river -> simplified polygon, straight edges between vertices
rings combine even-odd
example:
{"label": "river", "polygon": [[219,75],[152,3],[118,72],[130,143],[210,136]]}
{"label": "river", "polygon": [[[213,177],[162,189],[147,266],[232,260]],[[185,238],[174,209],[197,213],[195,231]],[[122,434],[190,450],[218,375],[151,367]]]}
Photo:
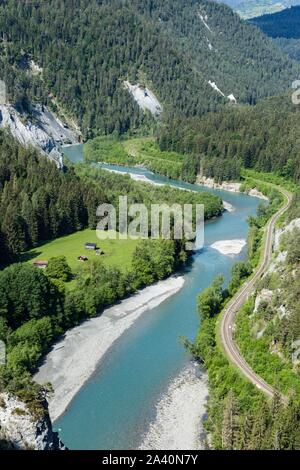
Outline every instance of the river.
{"label": "river", "polygon": [[[192,264],[184,273],[185,283],[182,289],[159,306],[141,316],[130,329],[126,331],[107,353],[96,372],[75,397],[65,413],[56,421],[54,427],[59,431],[62,441],[71,449],[135,449],[139,448],[154,449],[193,449],[199,447],[199,440],[207,390],[205,373],[197,366],[192,364],[189,357],[180,343],[180,337],[185,336],[191,340],[195,338],[199,322],[196,309],[197,294],[209,285],[217,274],[222,273],[227,283],[232,265],[246,256],[246,247],[237,255],[224,255],[210,246],[217,241],[226,240],[246,239],[248,230],[247,218],[255,213],[260,200],[250,196],[205,188],[198,186],[169,180],[143,169],[105,165],[106,169],[131,172],[160,184],[170,184],[174,186],[217,194],[234,207],[234,212],[225,212],[222,216],[205,224],[205,247],[194,255]],[[83,148],[79,146],[66,149],[66,154],[74,161],[80,161]]]}

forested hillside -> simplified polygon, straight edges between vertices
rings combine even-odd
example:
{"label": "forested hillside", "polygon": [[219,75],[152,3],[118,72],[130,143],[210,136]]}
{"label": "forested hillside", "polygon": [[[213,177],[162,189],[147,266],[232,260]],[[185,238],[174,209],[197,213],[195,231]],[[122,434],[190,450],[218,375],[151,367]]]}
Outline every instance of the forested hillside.
{"label": "forested hillside", "polygon": [[269,15],[265,15],[252,19],[251,22],[256,25],[268,36],[275,38],[283,37],[288,38],[300,39],[300,6],[294,6],[280,12]]}
{"label": "forested hillside", "polygon": [[200,119],[191,119],[184,121],[175,120],[166,124],[160,131],[159,141],[161,148],[189,154],[186,165],[194,168],[194,175],[201,173],[209,177],[214,177],[217,181],[239,179],[241,167],[253,168],[259,171],[269,172],[273,171],[280,175],[293,179],[298,183],[300,176],[299,128],[300,108],[292,103],[290,94],[281,97],[265,99],[253,107],[247,106],[236,107],[232,109],[228,108],[216,113],[211,113]]}
{"label": "forested hillside", "polygon": [[[31,98],[49,101],[49,92],[77,119],[86,137],[98,134],[123,133],[149,123],[149,118],[144,115],[122,83],[126,80],[148,86],[154,92],[163,106],[165,115],[198,116],[228,101],[228,96],[232,95],[239,102],[255,103],[258,98],[276,93],[290,87],[290,76],[297,76],[300,69],[282,54],[267,38],[245,23],[226,6],[203,0],[199,3],[195,0],[134,0],[130,1],[112,0],[79,0],[36,2],[20,2],[16,0],[6,0],[0,4],[0,27],[2,76],[7,84],[10,99],[25,106]],[[31,59],[41,68],[39,76],[32,77],[27,69]]]}
{"label": "forested hillside", "polygon": [[265,15],[251,20],[251,23],[255,25],[263,31],[267,36],[271,37],[278,46],[293,59],[300,61],[300,6],[294,6],[280,12],[269,15]]}

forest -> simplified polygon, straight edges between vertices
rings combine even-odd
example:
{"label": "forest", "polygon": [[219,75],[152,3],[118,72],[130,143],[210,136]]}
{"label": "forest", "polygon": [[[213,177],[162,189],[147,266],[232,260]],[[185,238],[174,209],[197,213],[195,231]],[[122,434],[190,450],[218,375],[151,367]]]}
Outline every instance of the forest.
{"label": "forest", "polygon": [[194,119],[183,120],[175,119],[166,123],[158,132],[158,142],[162,150],[170,150],[187,154],[187,164],[194,168],[194,175],[200,174],[215,178],[219,181],[240,179],[241,168],[250,168],[263,172],[272,172],[292,180],[297,183],[300,178],[299,127],[300,108],[292,103],[291,94],[281,96],[262,100],[256,106],[239,106],[232,109],[228,107],[216,113],[210,113],[200,119]]}
{"label": "forest", "polygon": [[[25,252],[44,243],[97,225],[96,209],[102,203],[118,204],[119,195],[127,194],[129,203],[144,203],[148,208],[153,203],[205,204],[205,220],[220,216],[224,209],[220,198],[206,192],[196,193],[140,183],[125,176],[105,172],[95,165],[99,158],[114,163],[140,164],[168,177],[195,183],[198,175],[214,178],[217,182],[244,180],[245,169],[255,172],[268,172],[270,178],[283,178],[290,184],[300,185],[299,107],[293,105],[286,91],[300,74],[300,66],[285,55],[256,26],[272,37],[276,34],[269,18],[254,19],[255,26],[244,22],[225,5],[203,0],[51,0],[44,2],[0,1],[0,79],[6,82],[9,102],[30,117],[32,103],[39,102],[56,111],[61,107],[80,127],[87,144],[86,163],[74,166],[68,162],[62,171],[32,148],[24,148],[4,131],[0,130],[0,338],[7,346],[7,366],[0,366],[0,390],[15,393],[38,412],[40,399],[46,392],[32,382],[31,375],[52,343],[68,329],[102,313],[104,309],[148,285],[165,278],[187,265],[190,255],[183,240],[142,240],[135,249],[130,264],[125,270],[93,259],[73,272],[64,256],[51,257],[45,270],[39,270],[30,263],[20,262]],[[231,366],[220,350],[215,333],[218,319],[224,306],[251,274],[259,262],[265,224],[282,202],[281,194],[259,183],[256,187],[270,197],[269,206],[259,205],[257,217],[249,218],[248,259],[234,265],[227,289],[220,275],[198,298],[200,329],[194,344],[188,344],[190,350],[208,371],[210,383],[207,426],[214,449],[300,449],[299,369],[294,369],[290,361],[291,341],[300,334],[299,315],[299,231],[283,237],[281,248],[287,255],[280,275],[273,274],[263,279],[259,288],[275,291],[273,303],[261,302],[256,313],[253,297],[241,310],[235,338],[249,363],[281,392],[288,394],[288,407],[282,404],[278,395],[270,402]],[[160,120],[142,111],[124,87],[125,80],[150,88],[164,107]],[[299,57],[298,8],[281,14],[279,21],[282,47],[294,48],[293,57]],[[291,315],[273,321],[275,313],[282,304],[279,292],[284,294],[284,307],[291,310]],[[299,216],[300,197],[298,192],[288,215],[287,222]],[[138,144],[139,155],[135,158],[127,149]],[[131,137],[156,135],[139,143]],[[40,68],[37,74],[32,73],[31,60]],[[221,89],[218,93],[211,85],[213,81]],[[232,93],[236,104],[228,102]],[[256,338],[252,331],[263,334]]]}
{"label": "forest", "polygon": [[[238,101],[252,104],[262,97],[276,94],[286,89],[291,76],[298,76],[300,67],[281,53],[272,42],[252,26],[245,23],[226,6],[202,0],[200,8],[197,0],[180,1],[160,0],[127,1],[115,0],[69,0],[65,2],[50,0],[46,2],[20,2],[16,0],[7,0],[0,4],[0,52],[2,79],[6,82],[10,101],[30,112],[30,99],[46,102],[55,108],[56,99],[78,122],[85,138],[106,134],[122,134],[153,125],[153,119],[142,113],[123,85],[124,80],[149,86],[162,102],[165,115],[177,115],[182,117],[199,116],[206,112],[215,110],[227,102],[226,96],[233,94]],[[41,75],[32,77],[28,65],[32,59],[42,70]],[[216,82],[224,94],[225,99],[208,84],[209,80]],[[208,29],[203,21],[204,16],[209,18]]]}
{"label": "forest", "polygon": [[47,269],[43,271],[28,263],[16,263],[0,271],[0,340],[6,343],[6,366],[0,366],[0,391],[12,392],[27,402],[35,411],[39,409],[40,388],[32,382],[31,375],[37,367],[39,359],[47,352],[52,343],[68,329],[77,325],[84,320],[101,314],[103,309],[144,287],[168,276],[185,264],[189,256],[184,252],[184,243],[172,240],[140,241],[133,255],[131,269],[124,271],[115,267],[108,267],[97,261],[93,261],[76,272],[72,289],[65,283],[71,275],[71,271],[63,256],[50,259]]}

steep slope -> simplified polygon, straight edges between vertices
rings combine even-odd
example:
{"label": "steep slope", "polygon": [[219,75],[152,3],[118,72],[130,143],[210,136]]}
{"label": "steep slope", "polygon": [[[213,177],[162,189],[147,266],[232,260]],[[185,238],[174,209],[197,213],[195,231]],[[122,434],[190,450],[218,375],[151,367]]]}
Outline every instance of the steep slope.
{"label": "steep slope", "polygon": [[[153,93],[163,110],[163,114],[174,114],[182,116],[198,116],[229,101],[254,103],[257,99],[290,88],[290,76],[297,76],[300,68],[286,58],[267,38],[245,23],[226,6],[203,0],[163,0],[102,0],[70,0],[66,2],[55,0],[39,3],[7,0],[0,5],[0,36],[2,40],[1,57],[4,64],[4,76],[12,100],[18,100],[26,88],[32,94],[47,102],[50,92],[57,97],[58,101],[77,119],[84,132],[85,137],[99,133],[122,133],[153,121],[138,105],[124,85],[125,80],[134,86],[138,84]],[[32,58],[41,76],[28,81],[28,74],[23,74],[21,85],[16,88],[12,78]],[[26,97],[22,96],[21,102],[26,104]]]}
{"label": "steep slope", "polygon": [[5,393],[0,393],[0,450],[65,450],[64,446],[60,441],[57,433],[53,432],[48,410],[48,403],[43,399],[41,411],[37,417],[31,412],[26,403],[11,394]]}
{"label": "steep slope", "polygon": [[191,119],[184,121],[173,120],[166,124],[160,131],[159,140],[162,150],[171,150],[189,154],[186,165],[190,168],[194,167],[194,174],[199,173],[208,177],[213,177],[218,181],[239,179],[241,167],[252,168],[258,171],[273,172],[292,179],[299,183],[300,177],[299,128],[300,107],[292,103],[291,94],[287,94],[280,97],[269,98],[262,100],[255,106],[239,106],[232,109],[228,108],[215,113],[211,113],[200,119]]}
{"label": "steep slope", "polygon": [[274,38],[282,37],[289,38],[293,38],[300,39],[300,6],[294,6],[283,11],[270,15],[265,15],[252,19],[251,23],[256,25],[267,35]]}
{"label": "steep slope", "polygon": [[51,112],[46,107],[39,105],[31,106],[29,117],[26,113],[21,113],[13,106],[4,104],[0,106],[0,128],[8,130],[17,141],[25,146],[32,146],[38,149],[51,160],[55,162],[60,169],[63,165],[62,145],[78,143],[79,135],[77,131],[71,130],[64,124]]}
{"label": "steep slope", "polygon": [[251,23],[255,25],[262,30],[265,34],[273,39],[275,44],[276,44],[287,54],[294,60],[300,61],[300,6],[295,6],[278,13],[270,15],[265,15],[251,20]]}

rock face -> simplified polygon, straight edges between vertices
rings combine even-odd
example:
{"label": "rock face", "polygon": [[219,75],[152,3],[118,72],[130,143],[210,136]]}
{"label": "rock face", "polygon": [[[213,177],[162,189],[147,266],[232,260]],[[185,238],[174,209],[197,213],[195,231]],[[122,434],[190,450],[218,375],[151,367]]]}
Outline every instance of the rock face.
{"label": "rock face", "polygon": [[258,295],[256,296],[255,303],[254,311],[255,313],[258,311],[259,307],[262,302],[267,302],[265,303],[269,304],[273,301],[272,300],[274,294],[272,290],[268,289],[262,289]]}
{"label": "rock face", "polygon": [[300,231],[300,218],[299,218],[291,221],[287,226],[282,229],[278,230],[276,230],[275,234],[275,238],[274,245],[275,249],[279,249],[280,245],[280,240],[282,235],[293,231],[295,229],[299,229]]}
{"label": "rock face", "polygon": [[163,110],[162,106],[155,95],[150,89],[140,86],[139,84],[133,85],[128,81],[124,81],[124,85],[125,89],[127,89],[139,106],[143,111],[149,111],[153,116],[157,117],[161,114]]}
{"label": "rock face", "polygon": [[[215,182],[213,178],[207,177],[201,174],[199,174],[196,181],[197,183],[213,189],[218,189],[236,193],[241,192],[241,190],[242,184],[238,182],[228,182],[224,181],[220,183]],[[249,195],[255,197],[268,201],[269,200],[267,196],[266,196],[255,188],[252,188],[247,191],[243,191],[244,193]]]}
{"label": "rock face", "polygon": [[18,112],[12,105],[6,104],[0,105],[0,127],[7,129],[11,132],[12,136],[22,144],[26,146],[31,145],[40,150],[52,160],[56,163],[58,167],[62,167],[62,153],[61,149],[62,145],[70,144],[74,144],[78,142],[78,136],[75,131],[71,130],[65,125],[45,107],[40,105],[33,106],[30,119]]}
{"label": "rock face", "polygon": [[242,183],[236,182],[225,182],[219,183],[215,182],[213,178],[206,177],[202,175],[198,175],[197,178],[197,183],[213,189],[218,189],[225,190],[231,192],[240,192],[241,184]]}
{"label": "rock face", "polygon": [[44,404],[45,412],[40,418],[34,418],[28,409],[26,404],[21,402],[18,398],[3,392],[0,396],[0,447],[2,441],[2,447],[13,450],[65,450],[65,448],[59,439],[58,434],[53,432],[51,423],[48,412],[48,406],[46,400]]}

